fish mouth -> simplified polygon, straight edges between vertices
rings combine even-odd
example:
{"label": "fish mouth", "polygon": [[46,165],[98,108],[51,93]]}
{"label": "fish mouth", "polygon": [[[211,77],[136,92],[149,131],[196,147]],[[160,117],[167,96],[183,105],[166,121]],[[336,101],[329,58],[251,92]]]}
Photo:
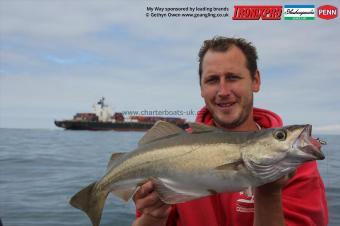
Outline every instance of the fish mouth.
{"label": "fish mouth", "polygon": [[303,154],[302,156],[306,157],[312,160],[323,160],[325,157],[324,153],[321,150],[321,146],[326,143],[318,138],[313,138],[311,134],[312,132],[312,126],[310,125],[305,125],[302,131],[296,140],[293,145],[293,148],[300,150]]}

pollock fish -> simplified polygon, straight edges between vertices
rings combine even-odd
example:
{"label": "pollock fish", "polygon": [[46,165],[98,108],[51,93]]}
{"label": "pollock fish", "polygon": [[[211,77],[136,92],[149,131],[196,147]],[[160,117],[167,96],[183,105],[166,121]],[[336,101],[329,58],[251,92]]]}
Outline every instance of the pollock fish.
{"label": "pollock fish", "polygon": [[181,203],[218,193],[242,191],[250,187],[256,187],[274,181],[295,170],[297,166],[304,162],[315,160],[321,160],[325,158],[321,150],[322,141],[311,137],[312,125],[292,125],[279,128],[265,129],[254,132],[230,132],[217,128],[195,123],[190,123],[191,132],[189,133],[172,124],[159,120],[140,140],[136,149],[127,153],[114,153],[111,158],[105,176],[81,190],[71,198],[70,204],[86,213],[94,226],[99,226],[105,200],[110,192],[125,201],[129,201],[142,184],[150,180],[154,183],[156,191],[162,201],[169,204]]}

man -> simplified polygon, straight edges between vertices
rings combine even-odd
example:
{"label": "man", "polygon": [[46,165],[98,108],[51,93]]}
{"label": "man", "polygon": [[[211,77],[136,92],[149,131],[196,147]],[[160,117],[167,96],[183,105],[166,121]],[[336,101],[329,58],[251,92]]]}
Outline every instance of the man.
{"label": "man", "polygon": [[[322,226],[328,224],[328,212],[324,187],[315,161],[302,164],[293,175],[288,175],[274,182],[255,188],[254,194],[246,194],[242,192],[219,194],[171,206],[163,203],[158,197],[151,182],[145,183],[134,196],[138,218],[134,221],[133,226],[151,225],[184,226],[222,226],[226,225],[241,226],[274,226],[313,225]],[[260,74],[257,68],[257,55],[255,47],[243,39],[217,37],[205,41],[199,52],[199,70],[201,93],[206,105],[198,114],[196,121],[232,131],[255,131],[263,128],[278,127],[282,126],[282,122],[279,116],[272,112],[253,107],[253,93],[259,91],[261,83]]]}

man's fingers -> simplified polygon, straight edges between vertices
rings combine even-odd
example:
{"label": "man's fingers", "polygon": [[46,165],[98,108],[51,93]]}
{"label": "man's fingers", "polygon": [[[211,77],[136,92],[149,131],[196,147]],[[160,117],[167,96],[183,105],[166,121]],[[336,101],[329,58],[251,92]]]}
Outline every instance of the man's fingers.
{"label": "man's fingers", "polygon": [[136,202],[137,199],[140,199],[145,197],[150,193],[153,191],[154,187],[153,183],[150,181],[148,181],[139,188],[133,198],[134,201]]}
{"label": "man's fingers", "polygon": [[162,201],[158,199],[159,200],[156,200],[153,204],[142,210],[142,212],[148,214],[152,212],[154,212],[154,211],[159,209],[165,205],[168,205],[162,202]]}
{"label": "man's fingers", "polygon": [[165,204],[163,203],[160,207],[151,211],[149,211],[146,213],[144,214],[150,215],[156,218],[162,218],[166,217],[170,214],[171,210],[171,205]]}
{"label": "man's fingers", "polygon": [[135,203],[136,209],[147,216],[147,215],[156,219],[162,219],[166,217],[167,217],[171,210],[171,205],[166,204],[162,201],[160,199],[158,195],[154,190],[154,186],[152,182],[150,181],[142,185],[138,190],[134,196],[133,199]]}
{"label": "man's fingers", "polygon": [[151,192],[153,193],[150,193],[146,196],[142,198],[141,198],[135,202],[136,208],[140,211],[142,211],[147,208],[152,207],[155,205],[157,205],[160,200],[156,192]]}

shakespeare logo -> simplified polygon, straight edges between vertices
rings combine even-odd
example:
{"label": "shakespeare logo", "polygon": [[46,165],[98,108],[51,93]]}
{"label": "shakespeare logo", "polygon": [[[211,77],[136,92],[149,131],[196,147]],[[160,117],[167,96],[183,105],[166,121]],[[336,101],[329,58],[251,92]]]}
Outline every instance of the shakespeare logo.
{"label": "shakespeare logo", "polygon": [[317,12],[318,13],[318,17],[324,19],[328,20],[336,18],[338,14],[337,8],[335,6],[329,5],[325,5],[318,7]]}
{"label": "shakespeare logo", "polygon": [[315,6],[313,5],[285,5],[284,8],[284,19],[287,20],[314,20],[315,18]]}
{"label": "shakespeare logo", "polygon": [[234,20],[261,20],[259,19],[266,20],[280,20],[281,18],[282,10],[282,6],[272,5],[274,6],[266,6],[262,5],[262,6],[258,5],[238,6],[234,5],[234,14],[232,18]]}

